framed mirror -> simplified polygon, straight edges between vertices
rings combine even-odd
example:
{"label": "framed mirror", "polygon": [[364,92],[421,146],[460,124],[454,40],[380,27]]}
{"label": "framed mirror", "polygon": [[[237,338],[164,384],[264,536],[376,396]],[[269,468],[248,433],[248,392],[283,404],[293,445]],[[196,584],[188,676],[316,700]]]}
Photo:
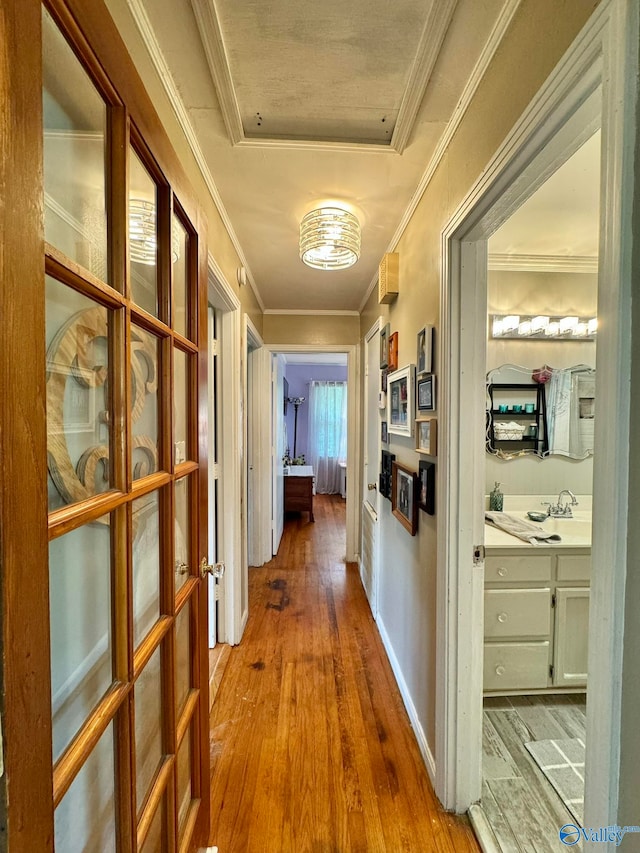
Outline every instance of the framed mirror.
{"label": "framed mirror", "polygon": [[542,457],[558,455],[576,459],[583,459],[593,455],[596,371],[584,363],[565,368],[554,368],[547,365],[531,368],[506,363],[490,371],[487,375],[486,447],[488,452],[505,459],[516,458],[524,454],[533,454]]}

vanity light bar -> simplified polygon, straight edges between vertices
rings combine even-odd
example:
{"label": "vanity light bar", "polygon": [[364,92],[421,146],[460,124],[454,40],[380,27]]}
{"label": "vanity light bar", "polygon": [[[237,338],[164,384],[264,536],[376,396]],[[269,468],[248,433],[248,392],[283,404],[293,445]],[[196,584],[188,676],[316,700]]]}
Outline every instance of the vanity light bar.
{"label": "vanity light bar", "polygon": [[551,339],[581,341],[594,340],[597,332],[597,318],[585,318],[572,315],[564,316],[528,315],[491,315],[491,332],[490,337],[494,339],[510,339],[547,340]]}

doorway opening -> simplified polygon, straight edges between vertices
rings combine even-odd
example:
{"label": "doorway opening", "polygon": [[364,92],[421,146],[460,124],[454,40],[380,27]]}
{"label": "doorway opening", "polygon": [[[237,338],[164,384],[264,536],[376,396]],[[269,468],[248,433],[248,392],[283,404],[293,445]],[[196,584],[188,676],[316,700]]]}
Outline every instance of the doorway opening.
{"label": "doorway opening", "polygon": [[[487,396],[484,510],[492,523],[485,528],[482,809],[500,848],[519,851],[534,843],[538,850],[557,850],[558,828],[568,824],[583,826],[593,473],[601,135],[598,130],[492,234],[488,241],[486,382]],[[531,816],[525,828],[520,820],[524,811]]]}
{"label": "doorway opening", "polygon": [[591,599],[589,625],[589,691],[585,786],[585,825],[602,826],[615,823],[618,810],[620,759],[622,632],[618,615],[622,612],[627,560],[626,546],[629,446],[629,397],[624,370],[630,356],[630,227],[630,204],[624,189],[630,168],[625,146],[634,131],[632,104],[625,85],[635,54],[621,48],[632,40],[628,33],[628,5],[614,1],[599,7],[451,219],[443,234],[444,283],[441,313],[441,347],[451,355],[443,379],[443,441],[447,455],[438,473],[441,484],[450,484],[441,508],[438,529],[440,587],[448,593],[440,599],[439,638],[439,677],[436,788],[445,806],[473,815],[482,790],[482,714],[485,563],[484,559],[485,434],[480,428],[471,436],[459,432],[461,410],[478,425],[486,419],[487,239],[600,127],[602,132],[598,274],[598,317],[604,321],[598,332],[597,411],[607,413],[607,430],[596,429],[594,447]]}

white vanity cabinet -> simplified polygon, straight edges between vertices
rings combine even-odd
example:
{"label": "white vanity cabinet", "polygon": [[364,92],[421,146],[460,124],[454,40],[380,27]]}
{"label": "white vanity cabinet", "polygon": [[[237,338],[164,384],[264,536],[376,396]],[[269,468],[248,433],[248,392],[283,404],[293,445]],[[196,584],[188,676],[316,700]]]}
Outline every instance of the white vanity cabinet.
{"label": "white vanity cabinet", "polygon": [[495,695],[540,692],[560,692],[571,688],[584,689],[586,685],[589,595],[590,548],[544,548],[525,545],[525,547],[486,549],[484,606],[484,691],[486,695]]}

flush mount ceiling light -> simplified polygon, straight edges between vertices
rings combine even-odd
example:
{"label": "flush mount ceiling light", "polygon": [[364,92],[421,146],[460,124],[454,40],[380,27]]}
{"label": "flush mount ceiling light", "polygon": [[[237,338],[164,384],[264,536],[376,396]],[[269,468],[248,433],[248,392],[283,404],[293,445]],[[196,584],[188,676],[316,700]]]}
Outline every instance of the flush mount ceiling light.
{"label": "flush mount ceiling light", "polygon": [[[133,262],[151,266],[155,266],[157,262],[156,207],[155,202],[133,197],[129,199],[129,223],[130,257]],[[172,226],[172,262],[176,263],[180,256],[180,236],[178,228]]]}
{"label": "flush mount ceiling light", "polygon": [[356,263],[360,255],[360,225],[355,215],[343,209],[332,207],[327,207],[314,210],[304,216],[301,222],[299,247],[301,260],[307,265],[314,268],[328,270],[345,269]]}

